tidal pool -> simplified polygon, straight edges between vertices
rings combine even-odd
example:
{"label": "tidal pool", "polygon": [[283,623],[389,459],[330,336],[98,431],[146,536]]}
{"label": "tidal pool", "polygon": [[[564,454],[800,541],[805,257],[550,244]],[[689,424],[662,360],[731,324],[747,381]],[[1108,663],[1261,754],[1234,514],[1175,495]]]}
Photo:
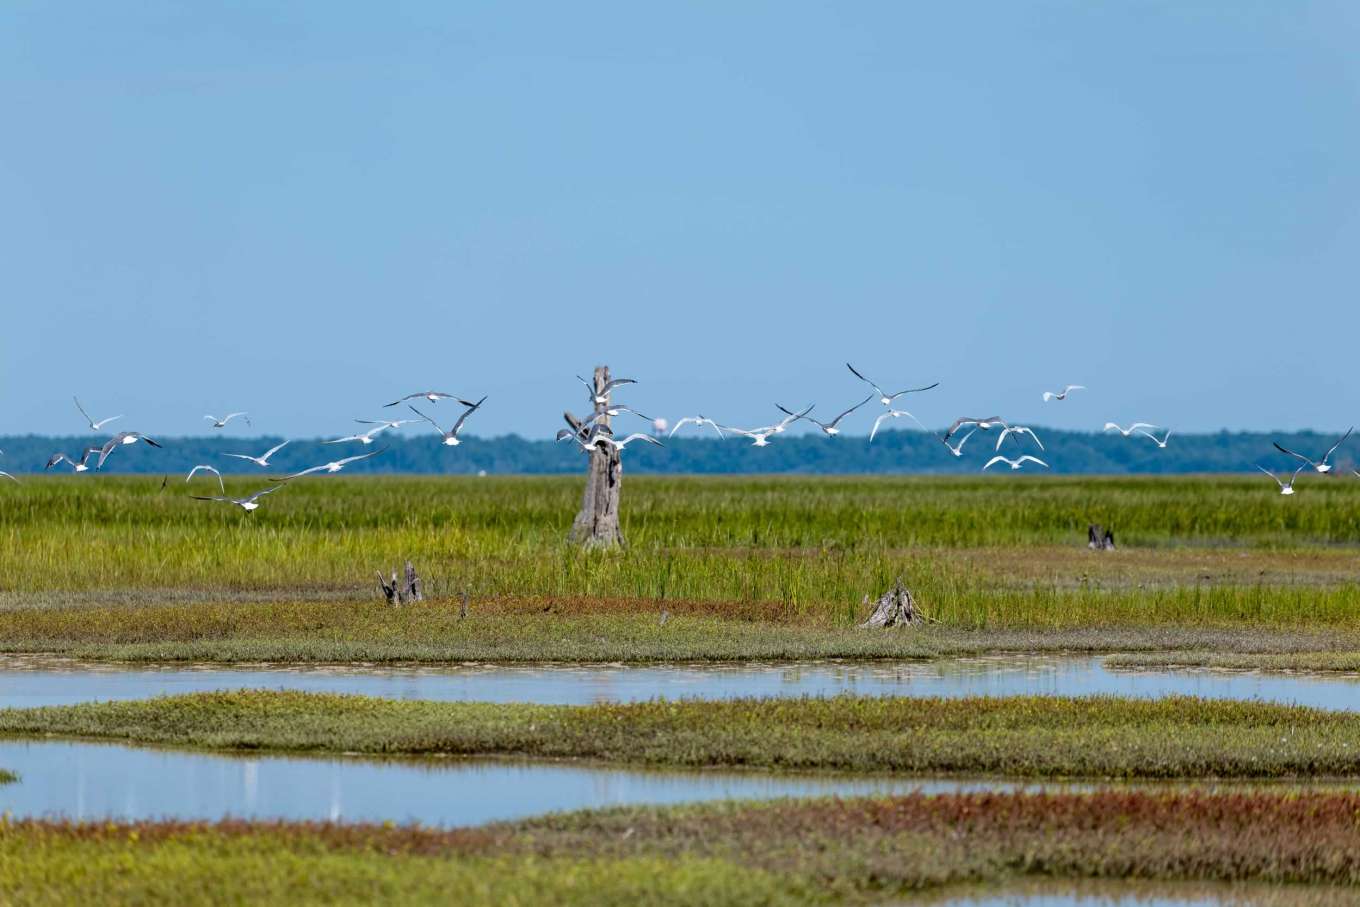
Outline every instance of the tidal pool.
{"label": "tidal pool", "polygon": [[825,696],[843,693],[928,697],[1107,694],[1148,698],[1181,695],[1300,704],[1340,710],[1360,709],[1360,675],[1280,675],[1198,669],[1154,670],[1110,670],[1099,657],[1029,656],[1014,655],[929,661],[625,665],[595,665],[313,666],[112,665],[46,657],[0,656],[0,706],[22,707],[123,699],[224,689],[257,688],[364,694],[388,698],[565,704],[674,698],[724,699],[746,696]]}
{"label": "tidal pool", "polygon": [[298,820],[391,821],[450,827],[521,818],[548,812],[628,805],[828,795],[855,796],[892,793],[1051,789],[1056,786],[994,780],[925,780],[913,778],[781,775],[724,771],[660,771],[611,767],[581,763],[445,759],[409,760],[338,757],[249,756],[141,747],[87,741],[0,739],[0,766],[18,772],[20,781],[0,786],[0,810],[17,817],[61,816],[76,819],[219,819],[225,817]]}

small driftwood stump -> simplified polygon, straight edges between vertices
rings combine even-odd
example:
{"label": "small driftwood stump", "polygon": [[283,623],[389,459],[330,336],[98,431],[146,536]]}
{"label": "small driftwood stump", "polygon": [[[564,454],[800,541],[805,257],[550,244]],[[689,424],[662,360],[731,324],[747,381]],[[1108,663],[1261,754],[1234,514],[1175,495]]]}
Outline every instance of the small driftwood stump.
{"label": "small driftwood stump", "polygon": [[1089,524],[1088,529],[1088,548],[1098,551],[1108,551],[1116,548],[1113,530],[1105,530],[1098,524]]}
{"label": "small driftwood stump", "polygon": [[[568,540],[590,547],[614,547],[624,544],[618,513],[622,468],[619,450],[608,445],[598,445],[588,453],[588,471],[582,506],[572,525]],[[602,426],[607,431],[610,427],[610,417],[604,413],[608,408],[610,395],[605,389],[611,380],[608,366],[595,367],[593,376],[594,396],[605,400],[594,404],[594,423]],[[582,427],[584,423],[569,412],[563,414],[569,426],[585,441],[586,435]]]}
{"label": "small driftwood stump", "polygon": [[[867,620],[859,625],[862,628],[885,628],[911,625],[924,622],[925,618],[917,609],[912,594],[905,586],[901,577],[898,577],[892,588],[883,594],[874,605],[874,610]],[[868,604],[868,596],[863,603]]]}
{"label": "small driftwood stump", "polygon": [[408,602],[417,602],[423,600],[422,583],[415,570],[412,563],[408,560],[405,565],[404,578],[399,581],[397,569],[393,570],[390,583],[384,580],[381,571],[377,572],[379,586],[388,603],[399,606]]}

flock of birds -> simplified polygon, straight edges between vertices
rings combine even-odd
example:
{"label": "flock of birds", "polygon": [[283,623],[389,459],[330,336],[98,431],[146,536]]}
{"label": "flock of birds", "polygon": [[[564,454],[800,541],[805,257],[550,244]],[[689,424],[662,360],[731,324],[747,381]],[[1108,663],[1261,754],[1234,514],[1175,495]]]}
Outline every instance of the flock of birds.
{"label": "flock of birds", "polygon": [[[926,392],[938,387],[940,382],[889,392],[847,362],[847,369],[873,391],[868,396],[824,422],[811,416],[814,405],[797,412],[779,404],[775,406],[785,416],[774,424],[751,429],[723,425],[703,415],[681,418],[670,431],[671,435],[686,424],[710,425],[720,438],[730,434],[753,438],[753,446],[766,446],[771,438],[786,431],[793,423],[803,419],[830,437],[841,434],[840,422],[874,400],[884,408],[873,421],[869,434],[869,444],[886,421],[907,418],[925,431],[929,431],[911,411],[898,408],[897,401],[910,394]],[[999,416],[979,417],[964,416],[955,420],[944,433],[935,436],[954,457],[962,457],[965,443],[975,434],[999,429],[993,455],[981,469],[985,471],[1001,463],[1017,471],[1029,463],[1048,469],[1049,464],[1033,454],[1023,453],[1013,459],[1000,453],[1003,444],[1009,436],[1018,444],[1025,435],[1041,452],[1045,446],[1031,427],[1012,424]],[[1155,433],[1159,426],[1143,422],[1135,422],[1126,429],[1112,422],[1106,422],[1105,431],[1117,431],[1126,438],[1138,433],[1151,439],[1164,450],[1171,433],[1168,429],[1160,439]],[[1046,391],[1041,395],[1044,402],[1065,401],[1072,392],[1087,389],[1082,385],[1069,384],[1060,391]]]}
{"label": "flock of birds", "polygon": [[[873,390],[868,396],[824,422],[812,415],[815,405],[797,411],[776,403],[783,417],[773,424],[747,429],[724,424],[701,414],[681,418],[669,429],[668,438],[687,425],[710,426],[721,440],[733,435],[752,439],[753,446],[764,447],[799,421],[806,421],[831,439],[841,433],[841,422],[874,400],[883,407],[872,423],[868,438],[870,444],[885,422],[904,418],[929,431],[909,410],[898,408],[898,401],[910,394],[923,393],[938,387],[939,382],[889,393],[849,363],[845,364],[853,376]],[[576,377],[586,387],[593,412],[589,418],[557,433],[557,441],[571,441],[585,453],[608,448],[618,452],[633,442],[663,446],[658,436],[667,424],[612,400],[614,390],[638,383],[632,378],[616,378],[599,388],[581,376]],[[474,402],[442,391],[418,391],[383,405],[391,408],[405,403],[417,419],[354,419],[356,423],[372,427],[322,443],[372,445],[379,434],[416,422],[427,422],[440,436],[442,445],[457,446],[462,442],[459,436],[468,418],[483,406],[486,396]],[[934,435],[953,456],[962,457],[964,445],[976,434],[998,431],[993,454],[982,467],[983,472],[1001,464],[1018,471],[1028,464],[1049,469],[1049,463],[1029,452],[1011,458],[1000,452],[1008,437],[1017,445],[1029,443],[1042,452],[1045,446],[1031,427],[1011,423],[998,416],[978,417],[964,416],[955,420],[943,434]],[[349,464],[378,456],[385,448],[341,458],[269,480],[274,483],[241,498],[227,497],[221,472],[210,464],[196,464],[184,479],[187,484],[200,471],[216,476],[221,494],[217,496],[192,496],[198,500],[227,503],[249,512],[259,508],[259,499],[297,478],[318,473],[336,474]],[[82,449],[78,458],[57,451],[46,462],[47,471],[65,462],[77,473],[89,471],[92,458],[95,471],[101,470],[109,456],[120,447],[140,442],[158,448],[163,445],[139,431],[118,431],[101,444]],[[1292,495],[1300,473],[1309,468],[1319,474],[1334,473],[1330,459],[1352,433],[1350,429],[1317,460],[1274,443],[1275,448],[1301,463],[1287,480],[1262,466],[1256,467],[1275,480],[1282,495]],[[1151,423],[1137,421],[1127,426],[1107,421],[1103,430],[1129,438],[1143,436],[1165,450],[1173,432]],[[455,400],[464,409],[448,429],[413,405],[419,399],[435,405],[444,400]],[[634,432],[617,439],[608,419],[626,414],[651,422],[655,433]],[[259,455],[229,452],[223,456],[244,460],[264,469],[270,468],[272,458],[289,443],[287,439]],[[212,429],[222,429],[238,418],[251,425],[248,413],[240,410],[221,417],[204,415]],[[1069,384],[1059,391],[1042,392],[1043,402],[1063,402],[1074,392],[1087,390],[1083,385]],[[123,416],[94,420],[75,397],[73,401],[93,433]],[[0,470],[0,476],[18,482],[12,474]]]}
{"label": "flock of birds", "polygon": [[[405,403],[419,419],[354,420],[358,424],[374,426],[366,431],[323,442],[329,444],[358,442],[366,446],[373,443],[377,435],[409,423],[426,421],[440,434],[443,445],[456,446],[461,443],[459,434],[470,415],[480,409],[487,397],[472,402],[441,391],[420,391],[384,405],[389,408]],[[349,464],[375,457],[388,448],[340,458],[280,477],[269,478],[272,484],[239,498],[227,496],[221,472],[212,464],[196,464],[184,479],[187,484],[200,472],[216,476],[221,494],[217,496],[191,495],[196,500],[224,503],[240,507],[248,513],[257,509],[261,498],[283,487],[288,482],[304,476],[321,473],[333,474],[341,471]],[[77,473],[88,471],[94,458],[93,470],[100,471],[111,454],[121,446],[142,442],[156,448],[163,446],[151,437],[137,431],[122,431],[113,435],[102,444],[83,449],[77,458],[60,451],[52,454],[44,467],[47,471],[65,462]],[[440,400],[455,400],[465,408],[448,430],[409,402],[421,399],[437,404]],[[248,461],[264,470],[270,468],[272,458],[291,441],[285,440],[261,454],[227,453],[222,456]],[[248,412],[233,412],[221,417],[204,415],[212,429],[222,429],[239,417],[250,426]],[[91,418],[77,398],[73,398],[76,407],[93,432],[98,432],[107,424],[123,417],[119,415],[97,420]],[[0,471],[0,476],[19,482],[11,473]]]}

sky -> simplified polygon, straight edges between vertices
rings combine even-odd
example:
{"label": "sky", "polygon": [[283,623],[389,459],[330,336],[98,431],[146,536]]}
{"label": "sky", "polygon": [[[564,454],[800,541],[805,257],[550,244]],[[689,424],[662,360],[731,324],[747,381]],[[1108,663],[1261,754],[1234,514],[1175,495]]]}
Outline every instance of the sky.
{"label": "sky", "polygon": [[[0,7],[0,434],[79,432],[74,393],[96,417],[127,414],[118,426],[171,436],[205,432],[202,414],[249,410],[256,432],[310,437],[346,430],[400,395],[430,388],[488,400],[468,433],[549,437],[585,398],[574,377],[601,363],[640,382],[619,399],[654,417],[706,414],[732,425],[768,425],[777,402],[831,416],[865,395],[845,361],[892,389],[941,381],[907,407],[932,426],[969,413],[1072,429],[1137,419],[1189,430],[1343,428],[1360,417],[1351,357],[1360,329],[1360,4],[1349,2],[1116,2],[812,3],[198,2],[11,2]],[[1039,398],[1069,382],[1090,387],[1059,405]],[[872,417],[856,414],[846,431],[866,434]]]}

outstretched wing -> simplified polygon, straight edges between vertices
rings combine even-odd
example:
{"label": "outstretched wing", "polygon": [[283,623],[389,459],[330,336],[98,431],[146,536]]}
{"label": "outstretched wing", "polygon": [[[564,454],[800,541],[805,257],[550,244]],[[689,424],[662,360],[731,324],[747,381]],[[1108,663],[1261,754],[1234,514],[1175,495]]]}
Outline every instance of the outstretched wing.
{"label": "outstretched wing", "polygon": [[858,378],[871,386],[880,398],[887,395],[875,383],[868,379],[857,370],[851,364],[847,362],[847,368]]}
{"label": "outstretched wing", "polygon": [[1321,461],[1325,463],[1330,457],[1339,447],[1343,443],[1347,440],[1353,431],[1353,426],[1327,451]]}
{"label": "outstretched wing", "polygon": [[930,385],[922,387],[903,390],[895,393],[890,396],[890,400],[894,400],[901,396],[911,393],[926,391],[934,388],[940,385],[938,381]]}
{"label": "outstretched wing", "polygon": [[1273,446],[1282,453],[1297,458],[1307,465],[1312,465],[1313,461],[1309,458],[1303,455],[1288,449],[1284,447],[1277,442],[1273,442]]}

